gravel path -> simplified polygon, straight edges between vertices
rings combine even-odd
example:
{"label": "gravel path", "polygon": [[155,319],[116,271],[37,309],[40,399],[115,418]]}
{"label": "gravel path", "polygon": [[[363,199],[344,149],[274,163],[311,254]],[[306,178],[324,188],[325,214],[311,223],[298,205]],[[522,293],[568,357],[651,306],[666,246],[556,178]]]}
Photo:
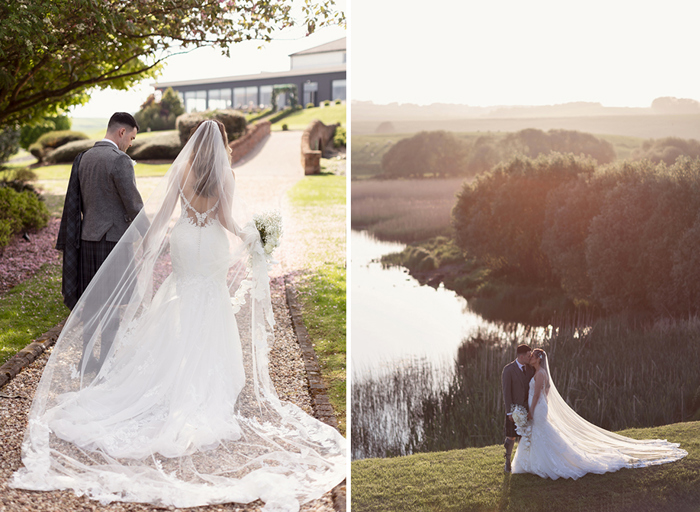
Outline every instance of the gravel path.
{"label": "gravel path", "polygon": [[[21,466],[20,449],[31,400],[51,350],[41,356],[0,390],[0,512],[21,511],[139,511],[168,509],[144,504],[116,503],[104,506],[83,497],[77,497],[70,491],[34,492],[8,488],[7,483],[13,472]],[[268,137],[252,156],[235,168],[237,183],[246,198],[250,208],[255,211],[277,208],[282,210],[285,225],[292,233],[299,232],[286,199],[286,191],[303,176],[299,154],[302,132],[277,132]],[[272,293],[273,307],[277,324],[275,328],[275,342],[270,355],[270,374],[281,399],[293,402],[309,413],[313,413],[301,354],[292,326],[284,294],[283,274],[290,270],[290,265],[285,264],[285,251],[277,255],[281,262],[272,272]],[[214,511],[260,511],[261,503],[255,502],[245,506],[230,504],[179,510]],[[332,492],[328,493],[321,498],[303,505],[302,511],[330,512],[334,510]],[[284,236],[282,247],[296,245],[293,237]],[[38,252],[45,255],[49,250],[45,248]],[[296,261],[291,267],[297,267]]]}

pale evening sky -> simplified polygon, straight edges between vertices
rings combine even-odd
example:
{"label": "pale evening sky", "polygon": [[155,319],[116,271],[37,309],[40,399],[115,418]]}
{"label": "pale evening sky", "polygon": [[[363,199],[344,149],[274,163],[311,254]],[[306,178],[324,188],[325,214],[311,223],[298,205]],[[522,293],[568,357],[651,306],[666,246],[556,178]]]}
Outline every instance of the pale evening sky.
{"label": "pale evening sky", "polygon": [[[305,37],[306,32],[305,27],[299,26],[274,34],[272,43],[263,43],[256,41],[239,43],[231,46],[231,58],[224,57],[219,49],[209,48],[201,48],[182,55],[175,55],[166,59],[163,73],[156,81],[166,82],[261,73],[265,71],[284,71],[290,68],[289,54],[326,43],[347,36],[347,31],[339,27],[328,27],[319,29],[309,37]],[[146,99],[154,90],[151,85],[155,80],[147,79],[137,86],[128,91],[105,90],[93,92],[88,104],[72,109],[71,117],[92,118],[108,118],[117,110],[135,113]],[[346,0],[336,0],[336,5],[339,10],[346,10]],[[304,2],[295,1],[297,6]],[[262,49],[257,48],[262,45]]]}
{"label": "pale evening sky", "polygon": [[605,0],[590,0],[586,2],[564,2],[560,0],[435,0],[420,3],[403,0],[351,0],[352,62],[352,99],[383,103],[457,103],[475,106],[556,104],[574,101],[599,102],[606,106],[648,107],[656,96],[673,96],[700,100],[700,68],[697,64],[697,51],[700,41],[697,22],[700,17],[700,3],[686,0],[668,0],[664,2]]}

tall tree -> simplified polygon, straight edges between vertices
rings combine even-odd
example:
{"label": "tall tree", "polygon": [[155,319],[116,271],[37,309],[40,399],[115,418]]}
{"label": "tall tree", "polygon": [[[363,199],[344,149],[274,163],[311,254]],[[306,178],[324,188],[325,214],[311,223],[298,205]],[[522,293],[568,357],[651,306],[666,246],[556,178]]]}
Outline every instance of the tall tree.
{"label": "tall tree", "polygon": [[[55,114],[71,106],[85,103],[89,97],[87,91],[95,87],[125,89],[144,79],[155,75],[164,59],[177,50],[206,46],[219,47],[226,56],[231,44],[247,40],[271,41],[275,30],[303,24],[309,34],[322,25],[346,23],[344,14],[335,9],[335,0],[97,0],[14,0],[0,3],[0,129]],[[293,12],[292,3],[302,4],[299,20]]]}

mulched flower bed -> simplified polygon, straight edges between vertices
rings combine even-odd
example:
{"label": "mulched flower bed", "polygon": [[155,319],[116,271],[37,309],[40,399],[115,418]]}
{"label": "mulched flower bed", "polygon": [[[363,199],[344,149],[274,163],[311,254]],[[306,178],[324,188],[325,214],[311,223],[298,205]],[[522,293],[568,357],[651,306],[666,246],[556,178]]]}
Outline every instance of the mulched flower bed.
{"label": "mulched flower bed", "polygon": [[57,218],[51,218],[47,226],[37,232],[28,234],[29,242],[20,235],[16,236],[9,245],[0,250],[0,295],[5,294],[8,290],[34,275],[43,264],[53,262],[59,262],[62,254],[54,248],[55,246],[61,220]]}

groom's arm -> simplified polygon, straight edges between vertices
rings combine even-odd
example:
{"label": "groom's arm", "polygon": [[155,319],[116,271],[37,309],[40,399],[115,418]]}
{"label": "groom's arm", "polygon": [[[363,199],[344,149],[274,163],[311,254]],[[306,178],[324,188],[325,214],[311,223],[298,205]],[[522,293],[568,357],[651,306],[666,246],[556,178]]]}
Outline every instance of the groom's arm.
{"label": "groom's arm", "polygon": [[112,175],[113,181],[126,212],[126,221],[129,222],[133,221],[143,207],[143,202],[140,194],[136,186],[134,169],[130,158],[125,153],[117,157]]}

